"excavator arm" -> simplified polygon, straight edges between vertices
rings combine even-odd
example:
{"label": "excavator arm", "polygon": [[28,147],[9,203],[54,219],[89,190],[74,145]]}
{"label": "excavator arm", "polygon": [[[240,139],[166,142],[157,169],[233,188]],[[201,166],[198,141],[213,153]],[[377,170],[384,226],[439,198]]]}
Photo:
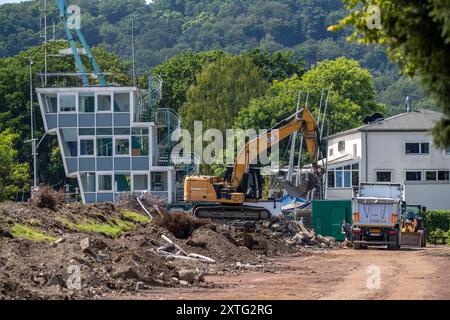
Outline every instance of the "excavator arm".
{"label": "excavator arm", "polygon": [[[242,182],[246,173],[248,173],[250,163],[256,159],[258,155],[264,152],[269,148],[285,139],[295,132],[301,130],[303,131],[304,137],[309,155],[312,163],[313,172],[316,173],[318,169],[318,148],[320,144],[317,124],[312,115],[309,109],[306,107],[290,117],[284,120],[265,133],[256,137],[248,142],[240,151],[236,159],[230,183],[232,188],[238,189]],[[301,119],[298,115],[303,111]]]}

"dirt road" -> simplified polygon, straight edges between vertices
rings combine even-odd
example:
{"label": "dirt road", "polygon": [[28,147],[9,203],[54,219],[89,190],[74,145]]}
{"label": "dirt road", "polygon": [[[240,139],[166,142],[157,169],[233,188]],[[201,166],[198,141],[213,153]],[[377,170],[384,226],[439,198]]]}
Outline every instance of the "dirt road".
{"label": "dirt road", "polygon": [[[335,250],[328,252],[321,252],[305,257],[275,258],[272,262],[277,265],[277,273],[262,273],[250,272],[234,276],[209,276],[206,280],[217,284],[219,288],[207,289],[200,288],[172,289],[157,289],[142,297],[148,299],[193,299],[197,300],[228,299],[339,299],[347,300],[356,299],[441,299],[450,300],[450,247],[438,247],[432,246],[422,249],[403,249],[399,251],[389,251],[385,249],[353,250]],[[380,284],[377,290],[377,270],[380,271]],[[368,289],[368,282],[374,288]]]}

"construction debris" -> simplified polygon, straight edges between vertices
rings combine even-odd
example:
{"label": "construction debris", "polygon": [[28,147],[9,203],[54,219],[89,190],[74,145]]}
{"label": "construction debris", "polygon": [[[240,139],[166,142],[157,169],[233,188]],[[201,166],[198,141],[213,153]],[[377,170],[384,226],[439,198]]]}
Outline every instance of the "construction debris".
{"label": "construction debris", "polygon": [[[248,223],[212,223],[207,220],[200,220],[186,214],[166,212],[162,206],[158,208],[163,214],[151,221],[146,213],[108,204],[81,205],[76,203],[64,204],[54,211],[28,204],[7,202],[0,205],[0,298],[17,299],[45,298],[56,299],[80,299],[119,295],[130,292],[135,296],[156,287],[196,286],[213,287],[213,283],[207,281],[207,275],[237,274],[241,272],[275,272],[275,267],[267,257],[287,254],[304,255],[311,251],[335,248],[334,239],[316,234],[301,223],[284,221]],[[70,282],[78,270],[81,276],[79,288]],[[262,245],[268,250],[260,250]]]}
{"label": "construction debris", "polygon": [[162,237],[168,244],[158,248],[157,252],[171,258],[181,259],[195,261],[200,261],[210,263],[216,263],[215,260],[205,256],[193,253],[188,253],[179,246],[173,241],[168,238],[163,234]]}

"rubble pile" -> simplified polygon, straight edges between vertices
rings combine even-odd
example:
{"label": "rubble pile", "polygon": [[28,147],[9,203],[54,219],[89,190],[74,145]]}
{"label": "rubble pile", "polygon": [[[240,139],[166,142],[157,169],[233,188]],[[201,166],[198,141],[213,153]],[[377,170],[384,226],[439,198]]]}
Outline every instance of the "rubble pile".
{"label": "rubble pile", "polygon": [[333,237],[324,237],[316,233],[312,230],[304,226],[303,222],[289,221],[280,221],[273,223],[267,222],[261,222],[261,233],[270,239],[282,239],[288,246],[318,246],[324,248],[330,248],[335,246],[336,242]]}
{"label": "rubble pile", "polygon": [[[232,274],[242,272],[272,272],[272,264],[269,257],[287,253],[304,252],[305,247],[333,248],[334,239],[322,237],[304,227],[302,223],[282,221],[256,223],[256,228],[242,232],[228,222],[219,223],[174,215],[165,219],[157,215],[173,215],[158,209],[153,221],[133,204],[132,210],[110,204],[83,205],[75,203],[59,205],[55,210],[35,205],[7,202],[0,205],[0,299],[83,299],[120,296],[131,292],[135,295],[144,294],[146,290],[164,287],[195,286],[214,287],[213,283],[205,282],[205,276],[210,275]],[[174,228],[177,216],[182,221],[180,230]],[[263,246],[265,250],[257,250],[256,245]]]}

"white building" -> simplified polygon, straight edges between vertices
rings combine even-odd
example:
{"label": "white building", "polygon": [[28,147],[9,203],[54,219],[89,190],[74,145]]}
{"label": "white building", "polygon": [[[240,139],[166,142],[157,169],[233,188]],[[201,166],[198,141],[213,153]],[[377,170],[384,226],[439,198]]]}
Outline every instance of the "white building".
{"label": "white building", "polygon": [[328,140],[328,174],[326,178],[326,198],[331,199],[351,199],[353,188],[358,186],[359,182],[389,182],[405,184],[407,204],[420,204],[432,209],[450,209],[450,147],[445,150],[434,147],[430,131],[438,120],[443,116],[441,113],[427,110],[420,110],[402,114],[330,136]]}

